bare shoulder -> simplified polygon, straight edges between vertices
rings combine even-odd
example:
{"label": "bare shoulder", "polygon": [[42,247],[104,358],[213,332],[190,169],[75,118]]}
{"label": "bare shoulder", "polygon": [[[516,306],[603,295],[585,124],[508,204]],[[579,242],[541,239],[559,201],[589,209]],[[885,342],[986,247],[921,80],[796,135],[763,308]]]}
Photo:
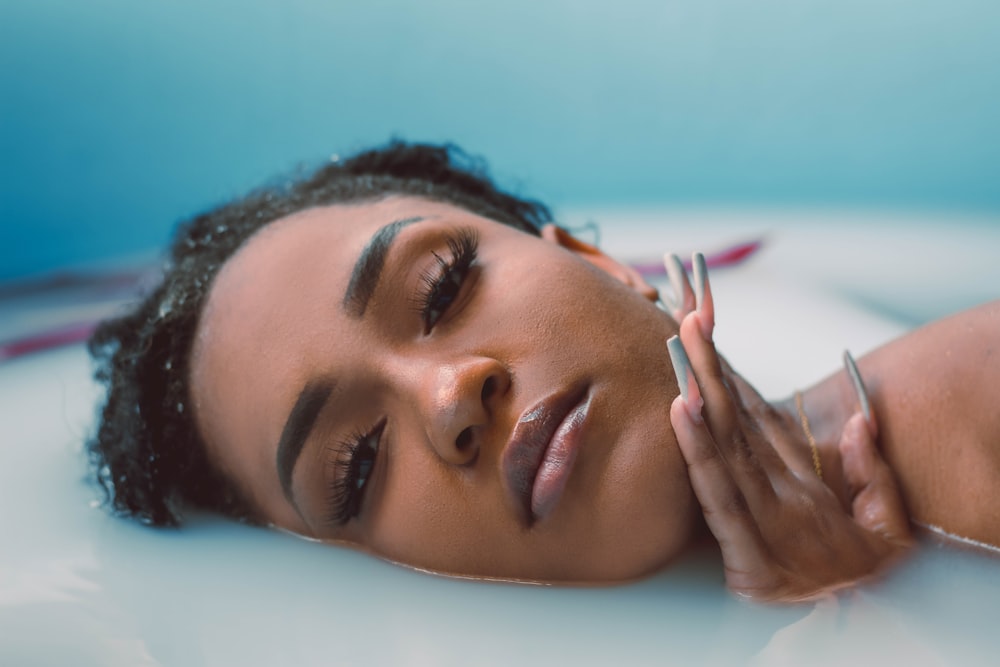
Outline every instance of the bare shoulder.
{"label": "bare shoulder", "polygon": [[866,361],[877,387],[876,409],[880,423],[880,443],[903,487],[904,496],[914,520],[940,527],[954,534],[1000,545],[1000,301],[993,301],[931,323],[873,352]]}
{"label": "bare shoulder", "polygon": [[[954,416],[963,419],[980,446],[992,453],[996,469],[1000,472],[1000,299],[953,315],[930,326],[928,334],[934,338],[932,342],[942,356],[940,361],[946,365],[936,375],[942,379],[940,388],[944,390],[942,408],[950,407]],[[954,395],[955,400],[946,400]]]}

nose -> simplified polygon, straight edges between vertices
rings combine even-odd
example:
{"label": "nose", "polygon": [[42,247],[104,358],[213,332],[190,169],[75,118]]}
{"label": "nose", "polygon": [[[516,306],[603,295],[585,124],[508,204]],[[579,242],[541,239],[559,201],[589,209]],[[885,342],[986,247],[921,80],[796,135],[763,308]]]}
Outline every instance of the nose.
{"label": "nose", "polygon": [[444,461],[456,465],[466,465],[477,458],[484,434],[494,418],[498,398],[506,393],[510,385],[509,370],[494,358],[471,356],[458,360],[450,360],[446,363],[431,365],[425,370],[423,386],[419,388],[422,417],[431,446]]}

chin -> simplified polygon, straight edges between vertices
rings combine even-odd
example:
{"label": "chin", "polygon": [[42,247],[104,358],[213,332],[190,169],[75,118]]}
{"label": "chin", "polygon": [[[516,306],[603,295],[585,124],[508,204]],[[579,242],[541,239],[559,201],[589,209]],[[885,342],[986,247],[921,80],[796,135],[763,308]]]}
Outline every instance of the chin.
{"label": "chin", "polygon": [[656,439],[643,439],[638,447],[619,452],[611,464],[608,489],[618,491],[604,495],[605,501],[593,534],[600,537],[595,547],[595,574],[600,574],[603,579],[624,581],[646,576],[657,572],[677,558],[695,539],[700,515],[699,506],[691,488],[686,465],[674,441],[672,429],[668,440],[663,433]]}
{"label": "chin", "polygon": [[540,581],[567,585],[578,584],[596,584],[611,585],[625,583],[645,578],[655,574],[671,563],[684,549],[687,543],[671,544],[660,541],[643,540],[639,541],[633,539],[629,542],[610,542],[611,549],[600,549],[586,556],[575,551],[572,558],[573,564],[571,568],[564,565],[535,578]]}
{"label": "chin", "polygon": [[[558,545],[555,549],[546,549],[547,567],[534,569],[533,576],[524,578],[561,583],[600,583],[611,584],[631,581],[652,575],[666,567],[688,548],[695,538],[697,528],[696,503],[692,495],[670,493],[668,484],[661,484],[656,488],[637,488],[625,496],[597,496],[596,512],[586,517],[575,517],[572,526],[565,531],[573,535],[560,536],[552,542]],[[688,492],[690,487],[685,485],[683,489]]]}

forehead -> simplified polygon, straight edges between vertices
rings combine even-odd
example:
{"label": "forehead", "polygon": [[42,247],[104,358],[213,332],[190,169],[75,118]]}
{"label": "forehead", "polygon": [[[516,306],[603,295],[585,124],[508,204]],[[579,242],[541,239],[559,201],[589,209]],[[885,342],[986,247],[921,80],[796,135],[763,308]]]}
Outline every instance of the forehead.
{"label": "forehead", "polygon": [[[379,201],[308,209],[271,223],[250,238],[224,265],[214,281],[200,319],[193,352],[193,366],[201,367],[207,356],[230,349],[254,328],[252,324],[266,322],[269,328],[290,332],[297,328],[286,316],[295,311],[296,297],[306,292],[336,286],[343,290],[356,258],[377,229],[396,220],[418,216],[472,215],[466,211],[447,204],[409,197],[395,197]],[[221,329],[225,329],[226,349],[216,350],[213,344]],[[337,294],[330,293],[330,299],[336,300]]]}
{"label": "forehead", "polygon": [[275,406],[291,406],[304,380],[316,369],[308,368],[308,360],[323,356],[324,348],[343,343],[331,329],[355,260],[377,229],[396,220],[418,216],[430,218],[473,215],[450,205],[416,198],[396,197],[374,202],[309,209],[271,223],[255,235],[225,263],[213,283],[197,329],[192,354],[190,383],[195,417],[211,458],[228,474],[242,480],[255,480],[243,491],[259,504],[261,474],[274,478],[274,451],[283,423],[274,417]]}

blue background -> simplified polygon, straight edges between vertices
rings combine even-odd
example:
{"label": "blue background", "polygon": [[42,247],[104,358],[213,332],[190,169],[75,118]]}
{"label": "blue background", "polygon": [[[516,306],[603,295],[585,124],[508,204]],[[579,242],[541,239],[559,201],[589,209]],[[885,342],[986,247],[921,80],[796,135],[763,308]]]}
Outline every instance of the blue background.
{"label": "blue background", "polygon": [[568,0],[509,0],[487,4],[455,1],[187,0],[0,0],[0,279],[27,276],[69,264],[123,256],[161,246],[177,221],[279,174],[397,136],[415,140],[454,141],[487,158],[502,183],[561,207],[595,205],[817,206],[1000,212],[1000,4],[994,0],[740,0],[575,2]]}

